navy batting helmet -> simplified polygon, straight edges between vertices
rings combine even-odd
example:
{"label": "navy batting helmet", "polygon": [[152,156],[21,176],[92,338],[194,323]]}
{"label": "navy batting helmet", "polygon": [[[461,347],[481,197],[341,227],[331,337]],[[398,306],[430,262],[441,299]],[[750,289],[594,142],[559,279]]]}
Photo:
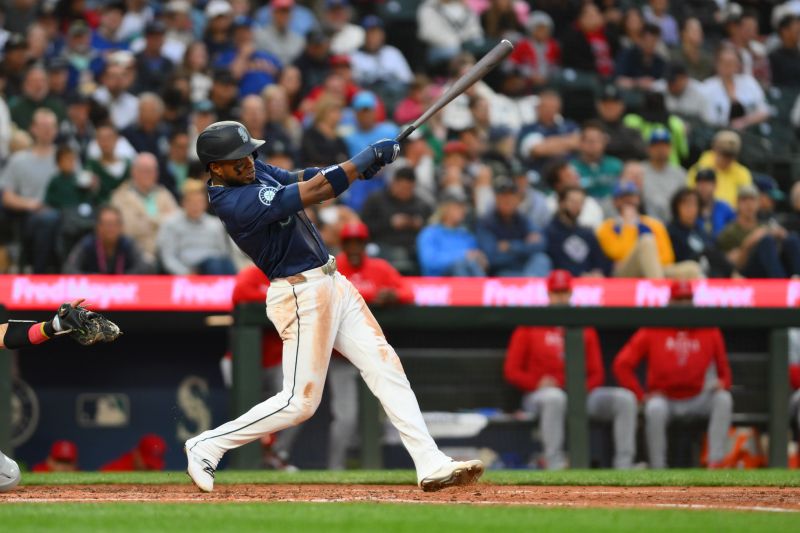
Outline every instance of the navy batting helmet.
{"label": "navy batting helmet", "polygon": [[234,121],[221,121],[209,125],[197,138],[197,153],[200,160],[206,169],[211,162],[241,159],[250,155],[257,157],[257,149],[264,144],[265,140],[253,139],[246,128],[241,123]]}

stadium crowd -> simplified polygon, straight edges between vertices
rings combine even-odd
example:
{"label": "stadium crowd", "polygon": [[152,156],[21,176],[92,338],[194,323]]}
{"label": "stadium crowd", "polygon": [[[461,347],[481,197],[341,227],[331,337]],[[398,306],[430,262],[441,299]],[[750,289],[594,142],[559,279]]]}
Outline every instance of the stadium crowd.
{"label": "stadium crowd", "polygon": [[392,263],[401,273],[434,276],[545,276],[555,268],[575,275],[693,279],[704,277],[788,277],[800,274],[800,206],[795,129],[800,122],[800,3],[703,1],[412,0],[403,2],[256,0],[167,1],[9,0],[2,9],[0,80],[0,272],[234,274],[245,262],[208,208],[203,173],[193,148],[198,133],[216,120],[240,120],[255,137],[269,140],[258,157],[284,168],[322,166],[345,160],[371,142],[394,136],[499,39],[509,38],[516,46],[508,60],[402,143],[401,158],[374,180],[358,182],[339,200],[310,211],[333,254],[340,252],[339,232],[345,224],[363,220],[372,238],[367,251]]}

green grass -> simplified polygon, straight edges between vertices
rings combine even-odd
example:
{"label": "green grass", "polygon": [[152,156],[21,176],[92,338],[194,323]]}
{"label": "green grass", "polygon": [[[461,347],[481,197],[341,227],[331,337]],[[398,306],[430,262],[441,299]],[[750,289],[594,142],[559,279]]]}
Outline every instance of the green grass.
{"label": "green grass", "polygon": [[32,531],[85,532],[97,531],[110,532],[145,531],[150,532],[223,532],[272,531],[284,533],[299,532],[307,533],[322,532],[329,533],[362,531],[386,533],[442,531],[504,533],[542,531],[552,532],[571,531],[614,532],[710,532],[797,531],[798,520],[797,514],[655,510],[580,509],[416,505],[412,507],[393,504],[291,504],[283,503],[247,504],[119,504],[30,504],[0,505],[0,522],[3,531],[19,533]]}
{"label": "green grass", "polygon": [[[652,471],[574,470],[551,472],[512,470],[510,471],[488,471],[482,480],[488,483],[510,485],[593,485],[616,486],[775,486],[800,487],[800,472],[787,470],[751,470],[747,471],[727,470],[674,470]],[[357,470],[340,472],[320,471],[304,471],[293,473],[266,471],[243,471],[221,470],[217,476],[217,482],[223,484],[240,483],[287,484],[335,484],[339,483],[356,484],[415,484],[414,472],[408,470],[370,471]],[[56,484],[134,483],[164,484],[173,483],[189,483],[184,472],[140,473],[103,473],[87,472],[83,473],[24,474],[22,483],[29,485]]]}

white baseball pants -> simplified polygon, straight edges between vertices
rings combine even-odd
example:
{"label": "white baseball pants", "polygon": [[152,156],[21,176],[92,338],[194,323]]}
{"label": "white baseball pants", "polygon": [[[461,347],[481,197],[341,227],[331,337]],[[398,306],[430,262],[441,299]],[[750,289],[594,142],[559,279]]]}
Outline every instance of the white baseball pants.
{"label": "white baseball pants", "polygon": [[337,272],[326,274],[321,267],[287,278],[275,280],[270,285],[267,298],[267,315],[283,339],[283,391],[257,405],[236,419],[198,436],[195,442],[218,461],[226,451],[239,447],[263,436],[299,424],[312,416],[320,403],[332,350],[336,349],[356,367],[372,392],[379,400],[393,425],[398,429],[404,444],[414,462],[419,481],[452,460],[438,449],[426,426],[416,399],[396,353],[386,340],[380,327],[358,291],[346,278]]}
{"label": "white baseball pants", "polygon": [[21,478],[20,470],[16,462],[0,452],[0,493],[8,491],[17,486]]}

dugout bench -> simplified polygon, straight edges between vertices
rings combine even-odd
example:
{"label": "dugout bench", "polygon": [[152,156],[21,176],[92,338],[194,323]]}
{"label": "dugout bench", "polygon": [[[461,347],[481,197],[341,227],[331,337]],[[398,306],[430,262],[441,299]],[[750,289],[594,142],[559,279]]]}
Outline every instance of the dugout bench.
{"label": "dugout bench", "polygon": [[[790,308],[684,308],[496,307],[398,307],[374,310],[375,316],[400,355],[423,409],[484,407],[493,406],[513,411],[515,397],[505,388],[498,388],[503,360],[497,352],[452,349],[454,344],[463,345],[464,337],[477,334],[475,349],[480,348],[480,334],[507,334],[517,325],[565,326],[566,390],[569,398],[567,416],[567,447],[573,468],[589,467],[588,424],[585,407],[585,360],[583,354],[582,328],[590,326],[602,329],[649,327],[711,327],[768,331],[768,357],[751,354],[732,358],[731,365],[742,369],[735,372],[734,404],[745,407],[745,411],[738,410],[733,422],[740,424],[766,425],[769,436],[769,466],[785,467],[787,463],[788,406],[789,390],[788,365],[788,327],[800,327],[800,312]],[[261,400],[260,374],[252,371],[260,364],[261,329],[268,324],[262,304],[242,304],[234,310],[235,323],[232,336],[234,357],[232,403],[233,413],[242,413]],[[363,468],[381,468],[381,442],[380,405],[363,385],[360,403],[361,459]],[[446,340],[427,353],[403,349],[403,340],[426,332],[438,332]],[[239,449],[232,458],[235,468],[254,468],[258,466],[260,450],[250,445]],[[470,376],[470,398],[456,395],[454,389],[466,374]],[[729,352],[736,353],[736,347],[728,346]],[[437,368],[442,372],[430,373]]]}

